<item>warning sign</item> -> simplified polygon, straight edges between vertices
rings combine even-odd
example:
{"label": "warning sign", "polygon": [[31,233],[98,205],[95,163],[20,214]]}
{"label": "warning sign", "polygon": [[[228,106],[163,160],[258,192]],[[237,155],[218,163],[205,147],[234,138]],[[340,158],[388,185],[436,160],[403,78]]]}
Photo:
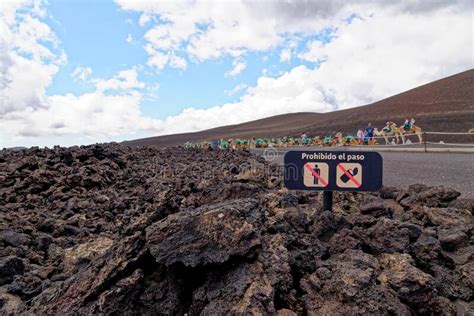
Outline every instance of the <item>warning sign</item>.
{"label": "warning sign", "polygon": [[362,165],[358,163],[338,163],[336,171],[336,183],[338,187],[343,188],[357,188],[361,187],[362,183],[362,179],[363,169]]}
{"label": "warning sign", "polygon": [[304,164],[304,185],[308,187],[327,187],[329,180],[329,167],[327,163],[317,162],[313,162]]}
{"label": "warning sign", "polygon": [[293,190],[311,190],[334,191],[376,191],[380,189],[382,185],[382,179],[383,163],[381,155],[377,152],[345,151],[309,151],[300,150],[296,151],[290,151],[285,154],[284,161],[284,183],[287,188]]}

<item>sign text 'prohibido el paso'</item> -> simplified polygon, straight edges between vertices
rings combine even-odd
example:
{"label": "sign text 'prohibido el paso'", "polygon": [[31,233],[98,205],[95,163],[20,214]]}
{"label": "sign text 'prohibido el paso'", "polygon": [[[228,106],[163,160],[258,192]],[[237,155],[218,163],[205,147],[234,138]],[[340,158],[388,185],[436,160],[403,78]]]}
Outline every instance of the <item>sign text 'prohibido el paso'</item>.
{"label": "sign text 'prohibido el paso'", "polygon": [[310,190],[333,191],[376,191],[382,187],[382,158],[380,154],[375,152],[326,151],[288,151],[284,158],[284,181],[286,188],[294,190]]}

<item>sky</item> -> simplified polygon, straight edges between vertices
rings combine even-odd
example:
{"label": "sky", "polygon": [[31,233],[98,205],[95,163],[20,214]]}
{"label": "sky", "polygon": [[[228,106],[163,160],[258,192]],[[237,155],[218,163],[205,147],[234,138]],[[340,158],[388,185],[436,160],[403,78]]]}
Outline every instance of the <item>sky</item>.
{"label": "sky", "polygon": [[365,1],[347,0],[293,1],[143,1],[121,0],[2,0],[0,4],[0,147],[31,146],[77,145],[123,140],[194,131],[243,122],[280,114],[298,112],[328,112],[364,105],[429,82],[473,68],[473,2],[440,0]]}

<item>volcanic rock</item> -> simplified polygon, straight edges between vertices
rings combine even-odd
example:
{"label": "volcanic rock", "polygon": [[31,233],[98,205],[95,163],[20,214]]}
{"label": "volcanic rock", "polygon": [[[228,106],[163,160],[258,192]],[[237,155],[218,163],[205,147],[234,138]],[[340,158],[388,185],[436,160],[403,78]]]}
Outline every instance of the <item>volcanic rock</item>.
{"label": "volcanic rock", "polygon": [[473,203],[469,200],[457,200],[458,193],[448,188],[414,185],[407,188],[386,188],[374,193],[336,192],[332,212],[323,210],[320,194],[313,192],[292,192],[282,188],[281,168],[247,152],[216,151],[176,148],[130,148],[116,143],[68,148],[0,150],[0,314],[104,314],[213,315],[230,314],[307,315],[370,314],[375,315],[440,314],[469,313],[472,308],[474,282]]}
{"label": "volcanic rock", "polygon": [[248,200],[235,200],[231,203],[224,203],[208,207],[203,207],[191,212],[182,212],[170,215],[164,219],[147,228],[146,238],[148,247],[158,263],[162,263],[167,266],[177,263],[192,267],[214,263],[222,263],[226,261],[232,256],[244,256],[260,244],[261,211],[256,200]]}
{"label": "volcanic rock", "polygon": [[13,256],[8,256],[0,259],[0,285],[12,282],[14,277],[14,276],[23,274],[25,268],[23,262],[20,258]]}

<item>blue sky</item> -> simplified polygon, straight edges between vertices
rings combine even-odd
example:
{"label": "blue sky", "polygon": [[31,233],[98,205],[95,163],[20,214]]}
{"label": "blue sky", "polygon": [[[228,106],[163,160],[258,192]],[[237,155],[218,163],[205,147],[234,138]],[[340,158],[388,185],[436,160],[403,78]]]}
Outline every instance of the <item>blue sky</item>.
{"label": "blue sky", "polygon": [[84,1],[48,0],[9,0],[0,2],[0,73],[1,102],[0,107],[0,146],[41,146],[85,144],[201,130],[286,113],[307,111],[318,112],[334,111],[367,104],[425,83],[472,68],[472,2],[461,0],[455,2],[444,0],[431,3],[420,1],[383,3],[376,1],[345,1],[336,6],[331,0],[305,2],[189,1],[183,0],[170,2],[118,0]]}
{"label": "blue sky", "polygon": [[[209,60],[199,63],[189,62],[187,69],[166,68],[157,72],[146,65],[147,55],[143,47],[147,43],[143,38],[147,30],[138,24],[140,13],[121,10],[114,1],[74,1],[52,0],[47,7],[50,14],[48,24],[60,39],[62,45],[68,55],[68,63],[60,70],[47,90],[48,94],[60,94],[69,93],[80,94],[94,90],[93,84],[79,83],[70,76],[76,67],[91,67],[95,76],[103,78],[110,77],[118,71],[139,65],[143,68],[139,75],[139,79],[148,85],[159,84],[159,98],[142,102],[142,110],[144,114],[152,117],[161,118],[178,114],[187,107],[204,108],[238,100],[245,91],[241,90],[231,95],[225,94],[236,86],[243,83],[252,87],[265,70],[271,76],[279,75],[298,65],[303,65],[314,68],[318,63],[295,59],[281,63],[278,50],[267,52],[251,52],[246,54],[247,68],[236,77],[226,77],[225,72],[232,68],[233,57],[226,56],[218,60]],[[329,30],[324,30],[319,34],[307,37],[297,45],[301,48],[309,41],[316,39],[326,42],[330,39]],[[130,44],[126,40],[130,34],[133,39]]]}

